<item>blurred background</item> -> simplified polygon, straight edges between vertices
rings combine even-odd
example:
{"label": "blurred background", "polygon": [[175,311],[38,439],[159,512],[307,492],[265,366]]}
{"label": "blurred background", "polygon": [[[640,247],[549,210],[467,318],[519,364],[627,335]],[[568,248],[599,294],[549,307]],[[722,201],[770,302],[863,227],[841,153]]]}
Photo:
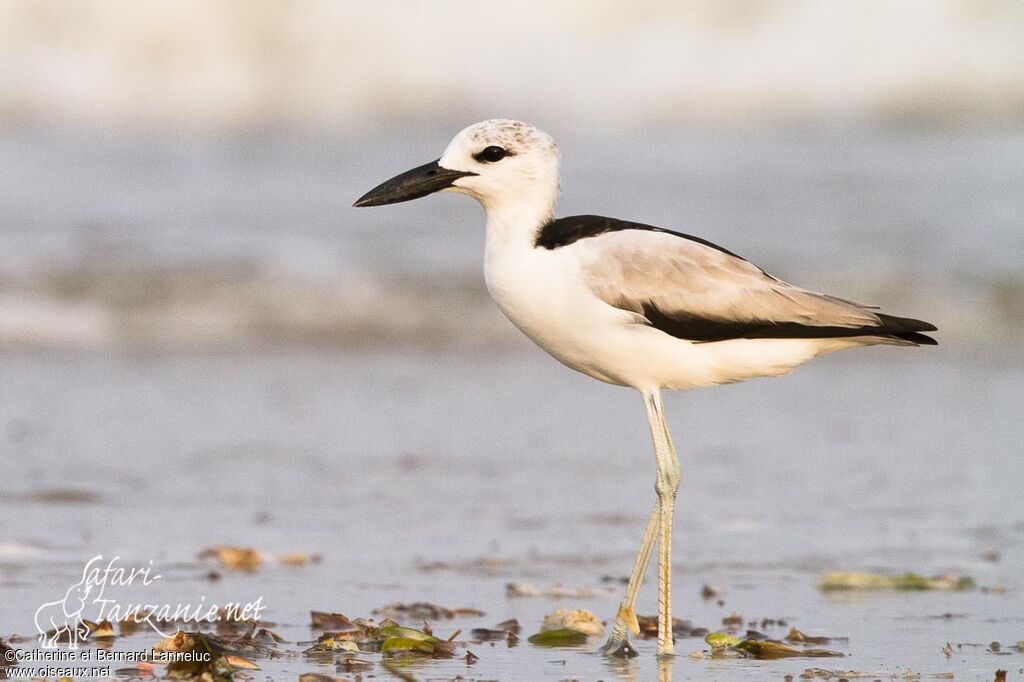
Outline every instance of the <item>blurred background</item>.
{"label": "blurred background", "polygon": [[[595,213],[662,225],[718,242],[786,280],[938,324],[938,349],[870,349],[827,358],[782,379],[674,397],[669,406],[686,473],[680,519],[681,617],[717,619],[712,605],[693,606],[701,580],[746,590],[749,615],[818,614],[824,625],[867,623],[859,611],[828,610],[804,592],[824,566],[963,572],[1017,588],[1024,535],[1020,459],[1024,392],[1024,5],[1018,0],[797,0],[677,2],[572,0],[554,2],[163,0],[5,0],[0,7],[0,448],[5,526],[0,533],[0,587],[14,600],[0,631],[24,631],[52,576],[71,576],[94,553],[184,563],[178,589],[191,592],[189,560],[206,544],[229,542],[326,556],[318,574],[332,590],[262,576],[275,619],[301,624],[309,607],[365,614],[387,600],[449,598],[522,619],[522,610],[501,601],[506,580],[590,583],[628,569],[650,501],[653,468],[639,400],[563,370],[516,332],[489,301],[482,279],[483,219],[477,206],[450,195],[374,210],[350,208],[356,197],[389,176],[437,157],[457,130],[485,117],[522,118],[554,134],[563,151],[562,214]],[[417,571],[418,561],[454,562],[453,573]],[[610,617],[615,600],[590,605]]]}
{"label": "blurred background", "polygon": [[[700,233],[799,283],[884,301],[907,312],[942,310],[944,339],[969,335],[981,343],[1024,320],[1020,269],[1024,98],[1024,20],[1017,0],[918,2],[556,2],[291,2],[23,2],[0,5],[0,240],[0,342],[6,347],[161,348],[231,346],[255,343],[506,342],[508,327],[485,301],[479,275],[482,230],[476,209],[438,200],[374,213],[350,211],[351,200],[386,176],[439,154],[454,132],[483,117],[522,118],[548,130],[562,143],[565,167],[563,212],[607,213]],[[471,316],[442,314],[471,306]]]}

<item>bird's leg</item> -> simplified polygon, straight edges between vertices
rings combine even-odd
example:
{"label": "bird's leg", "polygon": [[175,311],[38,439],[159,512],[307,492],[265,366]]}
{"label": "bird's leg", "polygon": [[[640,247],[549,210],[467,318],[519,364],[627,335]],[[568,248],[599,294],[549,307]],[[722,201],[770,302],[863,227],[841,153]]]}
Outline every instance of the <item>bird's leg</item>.
{"label": "bird's leg", "polygon": [[659,560],[659,633],[658,654],[670,655],[675,651],[672,636],[670,598],[671,540],[671,529],[675,498],[681,476],[679,466],[664,419],[660,393],[643,393],[654,444],[657,468],[656,491],[659,497],[649,518],[641,544],[627,587],[625,595],[619,607],[613,629],[604,648],[605,653],[624,656],[636,655],[628,643],[628,631],[639,634],[639,626],[636,619],[635,604],[641,583],[646,572],[656,539],[661,539],[661,550]]}
{"label": "bird's leg", "polygon": [[674,655],[671,607],[671,539],[675,500],[681,477],[680,466],[672,444],[665,419],[660,391],[643,393],[654,444],[657,470],[656,489],[658,500],[659,573],[658,645],[657,651],[660,656]]}
{"label": "bird's leg", "polygon": [[657,502],[650,515],[638,553],[628,583],[625,594],[617,612],[614,627],[604,648],[605,653],[620,656],[632,656],[636,653],[628,644],[628,633],[640,634],[635,609],[635,604],[641,584],[645,575],[658,533],[659,519],[659,506]]}

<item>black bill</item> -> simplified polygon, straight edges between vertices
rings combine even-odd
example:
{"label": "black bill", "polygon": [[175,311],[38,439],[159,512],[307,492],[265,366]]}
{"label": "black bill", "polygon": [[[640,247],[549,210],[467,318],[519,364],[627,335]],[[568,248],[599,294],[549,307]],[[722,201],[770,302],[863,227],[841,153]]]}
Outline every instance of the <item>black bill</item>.
{"label": "black bill", "polygon": [[398,175],[372,189],[354,203],[354,207],[376,206],[407,201],[423,197],[451,186],[459,177],[478,175],[472,172],[442,168],[436,160]]}

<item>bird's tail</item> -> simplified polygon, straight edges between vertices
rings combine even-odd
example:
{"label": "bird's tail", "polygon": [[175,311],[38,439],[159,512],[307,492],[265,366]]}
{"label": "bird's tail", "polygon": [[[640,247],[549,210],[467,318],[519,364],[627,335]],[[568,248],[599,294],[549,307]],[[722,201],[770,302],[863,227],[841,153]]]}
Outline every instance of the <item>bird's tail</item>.
{"label": "bird's tail", "polygon": [[882,324],[879,335],[898,341],[904,342],[908,345],[938,345],[937,340],[921,332],[932,332],[937,331],[937,327],[931,323],[911,318],[906,318],[876,313]]}

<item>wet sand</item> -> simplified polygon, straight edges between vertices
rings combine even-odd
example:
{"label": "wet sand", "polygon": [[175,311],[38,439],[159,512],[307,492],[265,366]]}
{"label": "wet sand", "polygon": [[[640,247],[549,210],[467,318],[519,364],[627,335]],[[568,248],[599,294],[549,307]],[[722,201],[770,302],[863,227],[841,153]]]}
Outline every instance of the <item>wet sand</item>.
{"label": "wet sand", "polygon": [[[599,641],[575,649],[544,649],[524,641],[555,608],[585,608],[612,619],[653,495],[653,463],[638,397],[572,374],[524,342],[510,349],[370,352],[298,351],[118,356],[98,353],[9,353],[0,367],[0,422],[5,462],[0,543],[0,637],[34,634],[33,616],[40,604],[59,599],[96,554],[141,566],[152,560],[162,579],[124,593],[154,603],[251,601],[261,596],[271,628],[289,640],[281,649],[301,652],[319,633],[308,628],[310,609],[366,618],[388,603],[423,601],[482,610],[486,615],[431,622],[440,638],[516,617],[524,628],[519,645],[467,643],[480,660],[421,660],[402,667],[419,679],[654,679],[654,640],[636,640],[639,659],[613,662],[594,652]],[[1024,368],[1011,357],[979,357],[954,344],[931,349],[871,349],[820,359],[787,377],[671,396],[667,408],[683,464],[675,550],[675,616],[715,631],[734,612],[746,621],[785,620],[761,631],[782,638],[792,625],[809,634],[850,638],[832,647],[847,657],[766,661],[690,657],[708,648],[700,638],[679,638],[676,658],[660,674],[678,679],[777,679],[812,668],[886,673],[954,673],[957,679],[990,679],[999,667],[1018,674],[1024,655],[1009,647],[1024,638],[1024,497],[1020,493]],[[969,575],[979,587],[965,592],[821,593],[815,584],[830,569]],[[232,572],[196,558],[202,548],[224,544],[256,547],[269,557],[255,573]],[[298,654],[258,660],[254,678],[294,679],[303,672],[333,673],[333,668]],[[595,591],[588,597],[506,597],[506,583]],[[283,567],[271,557],[292,552],[321,555],[319,564]],[[125,652],[153,645],[158,636],[144,631],[113,644]],[[641,594],[640,613],[654,613],[653,574]],[[379,654],[364,654],[377,677],[390,675]],[[700,597],[705,583],[720,588],[722,604]],[[997,640],[1008,655],[987,650]]]}

